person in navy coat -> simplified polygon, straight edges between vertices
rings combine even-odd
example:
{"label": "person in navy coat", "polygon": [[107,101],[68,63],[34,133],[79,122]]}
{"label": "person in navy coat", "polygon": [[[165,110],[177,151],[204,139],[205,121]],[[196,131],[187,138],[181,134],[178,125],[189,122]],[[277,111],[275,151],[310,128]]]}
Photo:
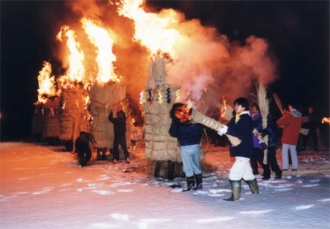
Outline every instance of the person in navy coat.
{"label": "person in navy coat", "polygon": [[230,201],[240,200],[241,185],[241,180],[244,179],[249,186],[253,194],[258,194],[259,190],[257,181],[253,173],[250,163],[250,159],[252,155],[254,146],[253,141],[253,128],[254,130],[253,122],[250,115],[249,108],[249,103],[247,99],[242,97],[238,97],[234,102],[235,110],[235,114],[233,118],[229,121],[228,126],[224,125],[218,132],[219,135],[227,134],[239,138],[242,142],[236,146],[230,145],[230,156],[235,157],[235,161],[233,165],[230,170],[229,178],[232,190],[232,194],[230,198],[223,200]]}

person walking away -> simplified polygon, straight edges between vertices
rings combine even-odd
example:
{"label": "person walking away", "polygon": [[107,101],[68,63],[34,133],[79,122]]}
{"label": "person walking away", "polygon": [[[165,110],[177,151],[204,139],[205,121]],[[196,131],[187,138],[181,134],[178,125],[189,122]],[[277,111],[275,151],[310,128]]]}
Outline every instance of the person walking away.
{"label": "person walking away", "polygon": [[183,171],[186,177],[187,185],[187,189],[183,190],[183,192],[193,190],[203,189],[202,173],[200,163],[200,146],[203,129],[203,126],[200,124],[191,122],[191,109],[187,108],[187,105],[182,103],[174,103],[170,111],[170,115],[172,122],[170,126],[169,131],[170,136],[177,138],[180,145],[180,152],[182,160],[183,166]]}
{"label": "person walking away", "polygon": [[91,158],[92,153],[90,148],[89,143],[91,143],[95,145],[97,143],[93,135],[87,132],[81,131],[80,134],[75,141],[75,151],[77,152],[78,156],[78,162],[81,167],[85,167]]}
{"label": "person walking away", "polygon": [[[272,115],[268,114],[267,117],[267,127],[263,129],[262,129],[261,133],[262,137],[268,136],[267,157],[268,165],[274,173],[275,171],[275,179],[281,179],[282,175],[282,171],[279,166],[277,162],[276,153],[276,148],[277,138],[279,134],[279,129],[276,122],[275,118]],[[266,180],[270,179],[270,171],[269,174],[264,174],[264,175],[263,179]]]}
{"label": "person walking away", "polygon": [[313,106],[309,106],[308,109],[308,113],[304,118],[303,116],[303,121],[302,128],[305,128],[309,130],[307,134],[308,135],[303,135],[302,144],[300,151],[302,151],[306,150],[308,140],[311,136],[313,143],[313,148],[316,152],[318,149],[318,140],[317,136],[318,120],[316,115],[315,115]]}
{"label": "person walking away", "polygon": [[[263,169],[263,174],[264,178],[262,179],[269,179],[270,175],[270,171],[269,166],[268,164],[264,164],[263,161],[264,156],[263,149],[261,149],[261,144],[259,142],[260,140],[258,139],[259,133],[262,129],[262,118],[258,104],[254,103],[251,107],[250,111],[251,117],[253,121],[254,130],[253,131],[253,140],[254,146],[252,155],[250,161],[253,172],[254,176],[255,175],[259,174],[258,167],[258,163]],[[265,146],[264,143],[262,146]]]}
{"label": "person walking away", "polygon": [[224,125],[218,132],[219,135],[228,134],[236,137],[240,139],[241,143],[236,146],[230,146],[230,156],[235,157],[235,161],[233,165],[230,170],[229,176],[229,180],[231,185],[232,190],[232,194],[230,198],[223,200],[230,201],[235,201],[240,199],[241,187],[241,179],[245,180],[249,186],[253,194],[259,194],[259,189],[257,181],[254,175],[249,161],[252,155],[253,151],[253,122],[250,115],[249,108],[249,103],[247,99],[242,97],[238,97],[234,102],[236,115],[229,121],[228,126]]}
{"label": "person walking away", "polygon": [[298,161],[297,152],[296,148],[300,132],[300,130],[302,123],[302,114],[295,108],[295,104],[289,102],[288,106],[289,112],[285,113],[281,118],[277,120],[277,124],[278,126],[283,128],[281,140],[282,144],[282,170],[286,172],[289,168],[289,150],[291,155],[292,163],[292,170],[294,171],[298,170],[299,164],[298,166]]}
{"label": "person walking away", "polygon": [[128,149],[127,151],[126,134],[126,117],[125,113],[121,110],[116,113],[117,117],[113,117],[113,112],[111,111],[108,117],[109,121],[113,123],[114,127],[114,134],[113,153],[113,163],[116,164],[119,159],[119,145],[120,145],[124,153],[126,163],[130,163],[129,154]]}

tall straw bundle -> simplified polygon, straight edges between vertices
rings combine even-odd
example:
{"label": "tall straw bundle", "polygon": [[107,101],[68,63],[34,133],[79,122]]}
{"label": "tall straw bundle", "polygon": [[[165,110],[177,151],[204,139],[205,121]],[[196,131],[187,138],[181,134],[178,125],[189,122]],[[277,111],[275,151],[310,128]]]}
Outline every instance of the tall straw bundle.
{"label": "tall straw bundle", "polygon": [[[260,111],[262,118],[262,126],[263,128],[267,128],[267,117],[269,113],[269,101],[267,98],[267,91],[265,86],[260,83],[257,89],[258,106],[259,104]],[[263,163],[266,164],[268,163],[267,158],[267,156],[268,152],[266,148],[264,151],[264,156]],[[267,134],[264,138],[264,142],[268,145],[268,137]]]}
{"label": "tall straw bundle", "polygon": [[[192,113],[192,121],[198,123],[199,123],[212,129],[218,131],[222,126],[223,125],[219,122],[213,119],[202,114],[196,110],[193,110]],[[230,135],[226,135],[231,143],[232,145],[236,146],[240,144],[241,142],[242,141],[238,138]]]}

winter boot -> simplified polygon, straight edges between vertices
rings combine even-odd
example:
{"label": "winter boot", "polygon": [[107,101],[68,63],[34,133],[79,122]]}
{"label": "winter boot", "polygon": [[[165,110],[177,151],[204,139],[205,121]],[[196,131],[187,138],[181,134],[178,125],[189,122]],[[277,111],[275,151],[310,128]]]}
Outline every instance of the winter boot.
{"label": "winter boot", "polygon": [[281,179],[282,177],[282,170],[279,169],[279,170],[275,172],[276,176],[275,179]]}
{"label": "winter boot", "polygon": [[203,189],[202,174],[197,174],[199,175],[195,175],[196,183],[196,187],[194,187],[194,190]]}
{"label": "winter boot", "polygon": [[269,180],[270,178],[270,171],[264,171],[264,173],[262,174],[264,174],[262,179],[265,180]]}
{"label": "winter boot", "polygon": [[231,197],[227,199],[223,199],[223,200],[228,201],[235,201],[240,199],[241,187],[241,180],[229,180],[231,185],[232,190],[232,194]]}
{"label": "winter boot", "polygon": [[187,189],[186,190],[182,190],[182,192],[190,191],[191,189],[195,187],[195,181],[194,177],[186,177],[187,185]]}
{"label": "winter boot", "polygon": [[246,181],[249,186],[251,191],[252,191],[253,194],[259,194],[259,189],[258,184],[256,179],[252,180]]}

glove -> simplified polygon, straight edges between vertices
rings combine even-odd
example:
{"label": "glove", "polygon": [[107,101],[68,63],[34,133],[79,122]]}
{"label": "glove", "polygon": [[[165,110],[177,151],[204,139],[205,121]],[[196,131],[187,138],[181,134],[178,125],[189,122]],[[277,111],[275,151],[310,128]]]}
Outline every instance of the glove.
{"label": "glove", "polygon": [[223,126],[218,130],[218,134],[221,136],[227,132],[228,128],[229,127],[225,125],[221,125]]}

